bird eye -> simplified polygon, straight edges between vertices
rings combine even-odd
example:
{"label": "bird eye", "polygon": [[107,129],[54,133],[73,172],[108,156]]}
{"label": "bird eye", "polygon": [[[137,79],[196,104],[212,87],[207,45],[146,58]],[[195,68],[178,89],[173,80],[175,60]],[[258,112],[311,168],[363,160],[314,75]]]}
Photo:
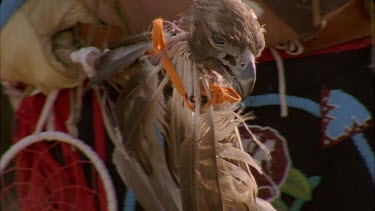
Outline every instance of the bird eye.
{"label": "bird eye", "polygon": [[216,33],[212,33],[212,39],[216,45],[221,46],[225,45],[226,41],[226,39],[220,35]]}

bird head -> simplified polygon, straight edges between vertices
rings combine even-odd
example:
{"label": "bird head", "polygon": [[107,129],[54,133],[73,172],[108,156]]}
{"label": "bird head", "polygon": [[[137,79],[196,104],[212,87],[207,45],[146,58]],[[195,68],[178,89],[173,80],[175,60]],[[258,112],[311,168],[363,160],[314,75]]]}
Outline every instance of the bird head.
{"label": "bird head", "polygon": [[205,69],[214,71],[220,74],[227,84],[231,85],[243,98],[249,95],[254,85],[256,72],[255,65],[255,58],[259,56],[265,45],[263,33],[264,31],[258,22],[255,13],[245,4],[238,0],[195,0],[191,7],[185,14],[181,20],[184,22],[185,30],[189,31],[191,35],[189,41],[192,59],[197,63],[202,65]]}

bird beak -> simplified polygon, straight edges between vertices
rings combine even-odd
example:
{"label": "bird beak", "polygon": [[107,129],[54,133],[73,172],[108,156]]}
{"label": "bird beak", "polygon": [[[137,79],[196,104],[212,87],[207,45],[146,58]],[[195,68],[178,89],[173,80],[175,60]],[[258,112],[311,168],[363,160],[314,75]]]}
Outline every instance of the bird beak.
{"label": "bird beak", "polygon": [[251,92],[255,84],[256,75],[255,60],[254,56],[249,49],[244,50],[239,56],[234,56],[229,54],[223,53],[219,55],[219,61],[220,61],[224,71],[223,73],[227,75],[228,78],[231,78],[231,82],[232,86],[243,99],[247,97]]}
{"label": "bird beak", "polygon": [[251,91],[252,91],[255,84],[256,74],[255,62],[249,62],[245,68],[243,69],[237,69],[233,70],[233,72],[238,83],[239,83],[240,93],[239,93],[243,99],[250,95]]}
{"label": "bird beak", "polygon": [[255,84],[256,74],[255,59],[251,52],[247,49],[237,61],[237,66],[235,66],[232,70],[233,73],[236,79],[239,84],[240,93],[239,93],[243,99],[250,95],[251,91],[252,91]]}

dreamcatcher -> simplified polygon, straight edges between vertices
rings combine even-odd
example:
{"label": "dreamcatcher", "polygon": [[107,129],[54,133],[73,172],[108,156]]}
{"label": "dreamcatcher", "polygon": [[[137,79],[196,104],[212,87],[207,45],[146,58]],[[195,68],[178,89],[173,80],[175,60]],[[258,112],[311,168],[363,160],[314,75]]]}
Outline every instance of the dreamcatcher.
{"label": "dreamcatcher", "polygon": [[[69,97],[72,90],[59,92],[57,91],[51,92],[44,102],[42,94],[24,98],[26,99],[21,103],[29,103],[35,101],[45,103],[42,111],[37,111],[38,120],[34,134],[26,136],[15,143],[2,155],[0,165],[1,189],[0,198],[1,210],[28,210],[87,210],[91,211],[100,210],[104,210],[113,211],[117,210],[117,202],[111,177],[101,157],[88,145],[82,141],[64,132],[40,132],[44,125],[49,124],[53,116],[53,126],[58,131],[67,131],[66,126],[59,123],[68,121],[70,115],[68,111],[70,110],[68,105],[58,106],[59,102]],[[35,122],[32,117],[36,116],[28,111],[19,111],[18,117],[22,116],[29,119],[32,126]],[[17,131],[21,135],[29,131]],[[59,116],[53,115],[57,108]],[[28,128],[25,122],[22,128]],[[39,107],[38,102],[34,107]],[[30,110],[34,109],[32,105]],[[58,94],[60,98],[56,98]]]}

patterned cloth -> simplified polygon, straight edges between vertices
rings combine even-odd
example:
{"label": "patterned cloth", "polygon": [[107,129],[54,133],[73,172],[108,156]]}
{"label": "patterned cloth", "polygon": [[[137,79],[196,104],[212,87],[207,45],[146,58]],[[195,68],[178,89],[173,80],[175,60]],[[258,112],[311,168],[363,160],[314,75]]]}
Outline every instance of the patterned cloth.
{"label": "patterned cloth", "polygon": [[[273,203],[278,210],[360,210],[365,211],[374,209],[374,128],[372,124],[372,115],[374,111],[373,73],[370,68],[371,47],[365,47],[360,49],[342,52],[336,52],[300,58],[284,59],[287,93],[286,97],[289,111],[289,117],[280,118],[280,107],[278,103],[278,77],[275,62],[260,62],[257,67],[258,72],[256,85],[251,97],[243,103],[249,107],[246,111],[253,111],[256,117],[254,121],[248,122],[254,127],[259,127],[254,133],[257,137],[267,136],[264,141],[269,148],[275,159],[282,158],[287,154],[290,158],[291,165],[287,174],[287,178],[280,184],[275,184],[275,188],[279,187],[280,197],[274,196]],[[287,158],[280,163],[271,163],[269,169],[275,169],[269,173],[271,177],[285,171],[277,167],[281,165],[286,167]],[[286,142],[288,148],[276,147],[280,142]]]}

